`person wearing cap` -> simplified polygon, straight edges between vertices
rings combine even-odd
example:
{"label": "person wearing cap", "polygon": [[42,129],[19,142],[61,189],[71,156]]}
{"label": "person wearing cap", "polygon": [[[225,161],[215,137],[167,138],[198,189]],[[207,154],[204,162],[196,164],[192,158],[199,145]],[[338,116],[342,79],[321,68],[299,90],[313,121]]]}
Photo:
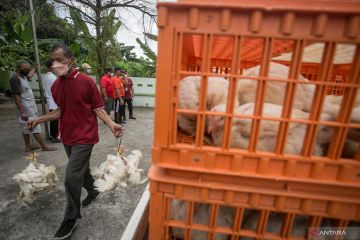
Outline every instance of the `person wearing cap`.
{"label": "person wearing cap", "polygon": [[125,97],[125,92],[123,84],[121,80],[121,70],[123,70],[119,67],[115,67],[114,70],[115,74],[112,78],[113,94],[114,104],[115,122],[121,124],[127,123],[124,121],[125,113],[125,107],[123,99],[124,95]]}
{"label": "person wearing cap", "polygon": [[112,81],[111,79],[113,70],[109,67],[108,67],[104,70],[106,70],[105,74],[102,76],[100,80],[101,94],[103,98],[105,105],[105,109],[109,116],[113,107],[113,86]]}
{"label": "person wearing cap", "polygon": [[80,72],[82,72],[89,75],[91,74],[91,69],[92,69],[90,65],[88,63],[84,63],[81,65]]}
{"label": "person wearing cap", "polygon": [[[122,72],[123,75],[122,80],[124,86],[125,94],[123,98],[125,107],[126,109],[126,105],[128,106],[129,118],[130,119],[136,120],[136,119],[133,115],[132,99],[134,98],[134,92],[132,79],[127,77],[127,72],[128,71],[124,70]],[[124,114],[124,120],[126,120],[126,114]]]}

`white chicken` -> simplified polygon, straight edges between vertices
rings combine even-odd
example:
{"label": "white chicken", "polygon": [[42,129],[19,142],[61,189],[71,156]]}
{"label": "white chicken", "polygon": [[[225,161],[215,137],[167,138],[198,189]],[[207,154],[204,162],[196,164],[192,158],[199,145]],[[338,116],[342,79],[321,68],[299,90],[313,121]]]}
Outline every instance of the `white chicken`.
{"label": "white chicken", "polygon": [[96,189],[100,192],[108,191],[114,188],[118,184],[123,187],[127,187],[127,183],[132,184],[144,184],[147,180],[146,178],[142,180],[141,178],[144,173],[144,169],[138,169],[138,165],[142,155],[141,151],[137,150],[133,150],[131,154],[126,157],[120,154],[114,155],[108,154],[105,162],[101,163],[99,167],[95,167],[91,172],[95,180],[94,185]]}
{"label": "white chicken", "polygon": [[19,202],[26,204],[30,204],[33,203],[36,194],[43,191],[48,191],[54,188],[58,179],[55,166],[47,166],[43,164],[39,164],[37,159],[38,155],[36,152],[30,154],[25,158],[31,161],[29,165],[20,173],[15,175],[13,179],[19,184],[20,190],[18,197]]}
{"label": "white chicken", "polygon": [[[194,203],[194,210],[192,220],[192,224],[199,224],[209,226],[211,211],[211,205],[202,203]],[[220,206],[217,215],[215,225],[218,227],[224,227],[233,228],[236,210],[234,207]],[[171,202],[170,220],[177,220],[186,223],[189,210],[189,204],[187,201],[177,200],[173,199]],[[244,209],[244,211],[241,225],[241,229],[256,231],[260,220],[260,211],[251,209]],[[285,214],[275,212],[271,212],[267,221],[266,232],[271,232],[279,235],[285,222]],[[292,223],[291,236],[304,237],[307,231],[308,225],[308,218],[305,216],[297,216]],[[192,240],[208,240],[208,233],[204,231],[192,230],[190,235]],[[184,229],[178,228],[171,228],[171,236],[176,239],[185,239],[185,233]],[[215,233],[213,239],[218,240],[226,240],[230,239],[230,235]],[[251,239],[246,237],[241,237],[242,240]]]}
{"label": "white chicken", "polygon": [[[280,234],[282,230],[285,223],[285,213],[271,212],[267,220],[266,228],[266,232],[268,232],[276,234]],[[247,209],[244,212],[243,220],[240,228],[249,230],[256,231],[260,220],[260,211]],[[304,237],[307,232],[308,226],[309,224],[308,217],[299,215],[294,218],[292,225],[291,232],[291,236],[295,237]],[[239,238],[242,240],[252,239],[250,238],[243,237]]]}
{"label": "white chicken", "polygon": [[[308,112],[310,110],[313,96],[315,90],[315,86],[310,84],[297,84],[294,100],[294,108],[306,111]],[[257,87],[258,81],[249,79],[239,79],[237,86],[237,93],[239,104],[240,105],[247,103],[251,103],[256,101],[256,97]],[[281,105],[283,104],[284,99],[286,92],[286,83],[277,81],[267,81],[266,83],[265,102]],[[269,67],[268,77],[274,79],[282,79],[280,80],[288,79],[289,71],[289,67],[278,63],[270,62]],[[243,76],[254,77],[258,77],[260,73],[260,65],[244,70]],[[298,79],[304,81],[309,81],[305,78],[299,74]]]}
{"label": "white chicken", "polygon": [[[195,224],[209,225],[209,221],[211,212],[211,205],[207,204],[199,203],[195,203],[192,223]],[[171,202],[171,208],[170,219],[186,222],[189,204],[185,201],[173,199]],[[218,212],[217,217],[216,225],[219,226],[232,228],[233,224],[233,220],[235,215],[235,208],[227,207],[220,207]],[[191,240],[208,240],[208,233],[203,231],[195,230],[191,230]],[[179,239],[184,239],[184,231],[178,228],[171,228],[172,237]],[[220,234],[215,234],[213,240],[227,240],[228,236]]]}
{"label": "white chicken", "polygon": [[[343,98],[343,96],[339,96],[329,95],[325,97],[325,102],[326,104],[324,105],[323,112],[325,112],[329,114],[335,119],[336,119],[340,111]],[[355,98],[354,104],[353,106],[350,120],[353,122],[360,123],[360,91],[358,91]]]}
{"label": "white chicken", "polygon": [[[233,118],[230,147],[235,148],[247,149],[248,147],[251,134],[252,120],[245,118]],[[257,150],[268,151],[274,151],[276,143],[279,125],[279,122],[263,120],[260,125],[257,146]],[[299,144],[299,139],[304,139],[306,131],[306,125],[298,123],[290,123],[288,129],[286,143],[284,147],[284,153],[295,154],[300,154],[302,148],[302,144]],[[211,134],[213,142],[215,146],[221,146],[223,138],[224,126],[224,117],[212,115],[208,117],[209,127],[208,125],[208,130]],[[324,127],[320,126],[317,136],[317,140],[314,149],[314,155],[322,155],[323,153],[321,146],[329,141],[332,131]],[[269,103],[264,103],[263,110],[263,116],[280,117],[282,110],[282,106]],[[235,108],[235,114],[252,115],[254,111],[255,105],[254,103],[248,103]],[[310,114],[293,108],[291,119],[308,119],[309,115]],[[215,112],[224,112],[226,107],[223,105],[217,105],[211,110]],[[332,118],[326,114],[322,114],[321,119],[326,121]]]}
{"label": "white chicken", "polygon": [[[297,79],[306,83],[297,83],[296,85],[293,108],[305,111],[306,112],[310,112],[312,106],[314,94],[316,89],[315,85],[310,83],[310,81],[299,74]],[[256,102],[256,96],[258,80],[244,79],[239,79],[237,86],[237,93],[239,104],[240,105],[247,103]],[[287,82],[273,81],[266,81],[265,102],[279,105],[283,104],[286,92]],[[322,112],[329,114],[335,119],[339,111],[342,98],[341,96],[325,96]],[[268,78],[281,80],[288,79],[289,75],[289,67],[278,63],[270,62],[269,67]],[[260,65],[244,70],[243,76],[248,77],[258,77],[260,73]],[[359,109],[355,109],[353,118],[357,119],[360,123],[360,107]],[[360,92],[357,96],[355,106],[360,106]]]}
{"label": "white chicken", "polygon": [[[200,87],[201,83],[201,76],[189,76],[180,80],[179,87],[179,109],[199,110]],[[226,104],[227,100],[229,82],[225,78],[219,77],[208,77],[208,85],[206,99],[206,110],[210,110],[215,106],[219,104]],[[178,114],[178,125],[180,129],[191,135],[195,135],[196,129],[196,125],[197,115],[182,114]]]}

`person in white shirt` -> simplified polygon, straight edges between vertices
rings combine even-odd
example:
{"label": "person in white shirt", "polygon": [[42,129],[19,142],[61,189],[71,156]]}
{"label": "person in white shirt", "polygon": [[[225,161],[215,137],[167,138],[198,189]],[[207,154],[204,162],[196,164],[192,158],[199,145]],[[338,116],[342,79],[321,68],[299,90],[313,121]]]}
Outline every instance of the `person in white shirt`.
{"label": "person in white shirt", "polygon": [[[45,96],[48,106],[50,112],[57,109],[58,107],[56,103],[54,101],[53,96],[52,98],[51,88],[53,84],[56,80],[57,78],[54,73],[53,73],[51,68],[52,64],[53,63],[49,60],[47,63],[47,72],[45,76],[44,75],[44,80]],[[56,120],[52,120],[51,122],[50,120],[50,137],[53,142],[59,142],[61,141],[60,134],[58,126],[60,121]]]}

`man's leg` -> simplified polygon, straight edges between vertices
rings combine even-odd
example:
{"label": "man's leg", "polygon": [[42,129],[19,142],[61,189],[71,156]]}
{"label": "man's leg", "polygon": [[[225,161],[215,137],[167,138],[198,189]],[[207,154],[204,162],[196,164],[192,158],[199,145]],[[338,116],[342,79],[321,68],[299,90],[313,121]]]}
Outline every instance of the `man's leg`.
{"label": "man's leg", "polygon": [[120,118],[120,123],[124,122],[125,120],[126,122],[125,111],[125,101],[124,104],[120,105],[120,114],[119,112]]}
{"label": "man's leg", "polygon": [[72,146],[64,145],[65,150],[67,155],[69,159],[67,166],[65,177],[65,188],[67,200],[67,205],[65,214],[64,219],[61,225],[57,231],[55,235],[54,239],[68,239],[72,233],[76,226],[76,220],[81,218],[80,211],[80,201],[81,189],[85,172],[88,167],[92,149],[94,145],[76,145]]}
{"label": "man's leg", "polygon": [[89,165],[84,176],[84,187],[87,191],[88,193],[87,197],[83,200],[82,205],[83,207],[87,207],[91,205],[100,193],[99,191],[95,190],[94,185],[94,180],[90,172],[90,170]]}
{"label": "man's leg", "polygon": [[128,105],[129,115],[129,119],[136,119],[133,115],[133,110],[132,99],[128,99]]}
{"label": "man's leg", "polygon": [[30,135],[28,134],[24,134],[23,132],[22,136],[23,134],[24,143],[25,141],[26,151],[31,151],[33,146],[31,145],[30,140]]}
{"label": "man's leg", "polygon": [[98,193],[98,191],[94,189],[94,180],[91,174],[90,170],[90,166],[89,165],[85,173],[84,178],[84,187],[87,191],[89,196],[90,195],[93,195]]}
{"label": "man's leg", "polygon": [[105,103],[105,111],[106,111],[108,115],[110,115],[111,109],[111,101],[109,97],[108,99]]}
{"label": "man's leg", "polygon": [[123,97],[123,101],[124,105],[123,103],[122,114],[121,112],[122,116],[122,120],[125,121],[126,121],[126,112],[125,114],[127,100],[124,98]]}
{"label": "man's leg", "polygon": [[114,104],[114,111],[115,121],[116,123],[120,123],[120,104],[119,99],[115,99]]}
{"label": "man's leg", "polygon": [[46,144],[40,133],[33,133],[33,135],[35,139],[41,146],[43,151],[53,151],[57,149],[58,148],[52,147],[51,146]]}
{"label": "man's leg", "polygon": [[[89,162],[93,146],[94,145],[77,145],[71,146],[64,145],[67,153],[69,157],[69,161],[66,169],[65,180],[65,187],[67,199],[67,206],[64,219],[65,221],[69,220],[73,220],[81,218],[80,209],[80,203],[81,189],[84,184],[85,175],[89,169]],[[87,187],[89,187],[89,182],[87,182]]]}

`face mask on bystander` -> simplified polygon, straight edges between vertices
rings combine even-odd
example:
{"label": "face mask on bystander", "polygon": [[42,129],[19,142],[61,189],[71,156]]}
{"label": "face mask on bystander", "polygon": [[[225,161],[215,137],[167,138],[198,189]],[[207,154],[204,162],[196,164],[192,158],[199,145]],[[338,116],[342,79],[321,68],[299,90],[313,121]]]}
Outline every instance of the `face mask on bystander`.
{"label": "face mask on bystander", "polygon": [[29,74],[30,70],[31,69],[26,69],[28,68],[24,69],[20,69],[19,73],[23,76],[25,77]]}

